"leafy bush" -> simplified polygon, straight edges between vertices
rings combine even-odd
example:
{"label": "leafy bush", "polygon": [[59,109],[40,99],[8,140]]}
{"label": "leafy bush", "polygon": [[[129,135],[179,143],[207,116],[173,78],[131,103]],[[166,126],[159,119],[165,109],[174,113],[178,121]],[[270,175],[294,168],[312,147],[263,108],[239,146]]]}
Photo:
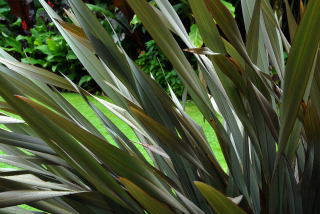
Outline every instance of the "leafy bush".
{"label": "leafy bush", "polygon": [[[22,33],[19,35],[16,33],[22,30],[21,23],[21,19],[19,18],[13,23],[9,25],[3,25],[1,26],[2,37],[0,43],[3,49],[13,54],[18,59],[24,63],[41,66],[53,72],[60,72],[68,76],[71,80],[88,89],[91,89],[93,85],[92,79],[83,68],[81,64],[64,39],[54,28],[54,24],[48,20],[44,10],[41,8],[37,10],[35,18],[35,25],[26,33]],[[8,6],[4,2],[3,5],[2,15],[6,20],[6,17],[11,17],[6,21],[9,22],[15,19],[9,12],[10,10]]]}
{"label": "leafy bush", "polygon": [[[320,206],[318,202],[319,183],[320,95],[320,59],[319,55],[320,35],[320,0],[309,0],[305,10],[301,10],[302,21],[297,22],[288,3],[286,12],[289,20],[291,44],[282,31],[280,19],[267,1],[241,1],[246,34],[244,42],[233,16],[220,0],[188,0],[206,48],[196,48],[191,41],[184,26],[168,1],[156,0],[157,8],[142,0],[127,0],[164,55],[168,58],[203,116],[216,134],[228,168],[227,172],[223,170],[210,146],[202,129],[186,113],[174,93],[169,97],[151,77],[140,70],[124,51],[118,41],[108,34],[96,18],[80,0],[69,0],[73,13],[81,27],[64,21],[42,0],[42,4],[63,36],[83,65],[113,103],[93,96],[67,79],[38,67],[21,63],[1,49],[0,95],[4,99],[0,103],[0,108],[9,114],[1,115],[1,121],[7,128],[0,130],[1,148],[8,155],[0,155],[0,161],[19,167],[11,170],[0,169],[0,207],[6,207],[3,212],[22,212],[16,205],[24,203],[51,213],[188,213],[192,214],[215,213],[318,213]],[[73,108],[59,93],[56,87],[75,91],[82,95],[115,141],[110,142],[82,115]],[[134,142],[118,129],[104,113],[107,109],[97,108],[86,96],[91,96],[129,125],[140,141]],[[184,50],[194,54],[202,75],[201,79],[187,59],[177,40],[182,41],[188,48]],[[153,163],[148,162],[138,146],[146,149]],[[17,119],[10,117],[9,113],[21,117]],[[289,54],[285,63],[284,49]],[[219,120],[218,114],[224,119]]]}
{"label": "leafy bush", "polygon": [[149,40],[151,41],[146,42],[146,51],[141,51],[139,55],[137,60],[135,60],[136,64],[145,72],[148,74],[151,74],[158,83],[169,92],[168,84],[179,98],[181,97],[184,89],[183,84],[179,78],[175,69],[173,69],[168,59],[164,56],[156,45],[154,40]]}
{"label": "leafy bush", "polygon": [[[61,35],[57,32],[54,25],[47,16],[43,8],[39,8],[37,0],[35,2],[36,12],[33,25],[28,30],[24,30],[21,18],[16,18],[12,13],[6,1],[2,0],[0,3],[1,9],[0,14],[3,19],[3,24],[0,24],[2,35],[0,42],[1,47],[8,52],[24,63],[40,66],[45,68],[53,72],[58,72],[65,75],[80,86],[86,88],[87,90],[94,91],[98,89],[91,76],[87,74],[83,67]],[[112,33],[112,29],[109,25],[109,23],[105,17],[116,19],[115,14],[108,10],[108,5],[105,3],[100,3],[96,5],[88,4],[89,8],[99,17],[100,22],[106,29],[110,33]],[[59,10],[59,14],[64,14],[64,8],[66,9],[65,1],[51,1],[50,5]],[[114,22],[113,28],[114,27],[120,38],[125,39],[119,22]]]}

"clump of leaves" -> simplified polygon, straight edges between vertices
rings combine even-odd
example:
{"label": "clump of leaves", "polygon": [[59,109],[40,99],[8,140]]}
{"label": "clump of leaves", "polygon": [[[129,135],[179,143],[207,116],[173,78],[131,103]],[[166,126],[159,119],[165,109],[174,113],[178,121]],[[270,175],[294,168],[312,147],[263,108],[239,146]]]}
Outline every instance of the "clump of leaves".
{"label": "clump of leaves", "polygon": [[[128,56],[122,48],[118,39],[110,36],[83,2],[76,0],[68,0],[73,12],[68,15],[76,19],[75,24],[64,22],[44,0],[39,0],[63,36],[83,65],[112,102],[93,96],[67,79],[38,67],[21,63],[1,49],[0,95],[4,99],[0,103],[0,107],[3,111],[20,116],[19,120],[5,114],[1,116],[1,121],[7,128],[0,130],[0,149],[7,153],[0,156],[0,161],[19,167],[11,170],[0,169],[0,206],[7,212],[22,212],[16,205],[24,203],[45,211],[55,213],[186,213],[190,214],[219,213],[316,213],[320,210],[319,197],[319,178],[320,82],[320,59],[319,55],[320,35],[320,0],[309,0],[300,22],[292,14],[290,6],[286,11],[289,21],[291,44],[282,31],[279,13],[275,13],[267,0],[241,1],[246,37],[244,42],[233,16],[220,0],[188,0],[205,47],[201,48],[195,47],[181,21],[169,1],[155,0],[156,6],[142,0],[127,0],[164,55],[168,58],[200,112],[216,134],[228,168],[227,172],[222,169],[215,156],[201,127],[188,116],[175,94],[170,90],[170,97],[150,76],[145,74]],[[81,114],[61,96],[57,88],[72,90],[80,94],[101,121],[117,146],[110,142]],[[118,129],[104,113],[108,109],[129,125],[136,135],[139,142],[134,142]],[[193,68],[179,45],[181,41],[188,47],[183,49],[194,54],[201,76]],[[144,146],[152,161],[151,165],[136,145]],[[87,96],[92,96],[106,108],[99,108],[91,103]],[[289,54],[286,61],[283,55],[284,50]],[[218,113],[223,120],[219,120]]]}
{"label": "clump of leaves", "polygon": [[[81,64],[62,36],[56,31],[53,23],[48,18],[43,8],[39,8],[35,16],[35,25],[26,32],[17,35],[17,32],[21,31],[21,19],[19,18],[9,26],[3,26],[1,44],[2,48],[12,54],[24,63],[40,66],[54,72],[61,72],[80,86],[90,89],[94,86],[91,78],[83,68]],[[5,16],[10,16],[9,10],[8,6],[4,3],[4,8],[8,9],[3,11]]]}

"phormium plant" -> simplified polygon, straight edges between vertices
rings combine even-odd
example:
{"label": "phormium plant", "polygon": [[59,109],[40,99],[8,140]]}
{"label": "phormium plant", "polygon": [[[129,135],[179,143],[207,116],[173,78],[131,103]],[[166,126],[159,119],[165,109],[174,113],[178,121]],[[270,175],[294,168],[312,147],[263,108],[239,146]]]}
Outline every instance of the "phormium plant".
{"label": "phormium plant", "polygon": [[[186,113],[173,92],[169,97],[154,80],[139,69],[123,50],[118,40],[107,33],[85,4],[77,0],[68,0],[72,10],[68,13],[73,23],[64,22],[45,1],[41,0],[43,6],[63,36],[83,65],[113,103],[94,97],[132,128],[152,159],[152,163],[148,162],[132,141],[105,116],[104,109],[97,108],[87,98],[90,94],[67,79],[37,67],[21,63],[1,50],[0,82],[1,110],[20,116],[19,121],[4,113],[1,117],[6,129],[0,129],[1,149],[7,153],[0,156],[0,161],[19,167],[9,170],[0,169],[0,205],[3,212],[23,212],[15,205],[26,204],[51,213],[236,213],[318,213],[320,209],[319,199],[320,103],[320,69],[319,45],[320,37],[320,0],[309,0],[301,12],[301,19],[298,23],[292,14],[288,1],[284,0],[291,38],[286,38],[281,28],[282,15],[274,12],[268,0],[242,0],[241,4],[246,33],[243,40],[233,16],[220,0],[188,0],[204,43],[205,48],[195,48],[178,16],[168,0],[156,0],[156,6],[152,6],[145,0],[126,0],[162,51],[170,61],[197,107],[217,136],[228,167],[226,173],[218,163],[201,128]],[[107,141],[97,129],[66,101],[56,88],[72,90],[82,95],[113,138],[117,147]],[[194,54],[202,74],[201,81],[175,39],[185,42],[184,50]],[[288,53],[288,59],[284,61],[284,51]]]}

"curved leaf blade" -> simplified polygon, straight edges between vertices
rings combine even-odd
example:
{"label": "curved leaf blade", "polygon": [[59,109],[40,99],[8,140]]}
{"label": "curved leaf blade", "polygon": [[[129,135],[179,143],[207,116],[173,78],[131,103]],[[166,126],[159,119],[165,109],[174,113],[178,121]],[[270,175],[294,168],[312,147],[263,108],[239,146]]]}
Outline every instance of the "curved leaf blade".
{"label": "curved leaf blade", "polygon": [[228,198],[218,191],[212,187],[204,183],[196,181],[197,182],[194,182],[196,186],[201,193],[207,200],[212,207],[214,208],[217,213],[232,214],[243,214],[247,213],[245,212],[233,202]]}

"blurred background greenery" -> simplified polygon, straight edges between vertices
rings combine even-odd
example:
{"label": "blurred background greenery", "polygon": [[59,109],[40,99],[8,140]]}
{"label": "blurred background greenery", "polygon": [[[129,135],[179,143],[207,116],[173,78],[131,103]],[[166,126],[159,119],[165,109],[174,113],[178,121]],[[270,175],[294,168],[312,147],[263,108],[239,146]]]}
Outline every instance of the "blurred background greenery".
{"label": "blurred background greenery", "polygon": [[[17,59],[25,63],[43,67],[50,71],[63,73],[80,86],[93,93],[100,93],[96,84],[88,74],[62,37],[49,19],[37,0],[14,0],[8,1],[4,0],[0,0],[0,30],[2,35],[0,38],[0,47],[7,51]],[[126,51],[142,70],[149,74],[168,91],[168,83],[178,97],[182,96],[184,89],[183,85],[172,66],[148,34],[126,2],[122,0],[92,0],[86,2],[90,8],[110,34],[118,37],[122,45]],[[202,39],[195,24],[187,1],[183,0],[173,0],[174,7],[182,19],[184,23],[190,31],[189,36],[197,47],[201,47],[203,43]],[[51,0],[47,2],[67,20],[66,12],[69,8],[64,0],[61,1]],[[223,1],[234,14],[235,8],[231,2]],[[188,57],[192,60],[192,53]]]}
{"label": "blurred background greenery", "polygon": [[[7,51],[17,59],[23,62],[45,68],[53,72],[62,73],[67,76],[75,83],[89,91],[96,94],[100,93],[99,88],[81,64],[62,37],[56,29],[37,0],[0,0],[0,30],[2,35],[0,38],[0,47]],[[184,90],[184,86],[169,61],[159,49],[128,5],[125,0],[86,0],[87,4],[110,34],[118,37],[122,46],[130,56],[142,70],[151,75],[168,92],[168,84],[171,87],[178,97],[182,97]],[[190,38],[196,47],[201,47],[203,42],[187,1],[185,0],[170,0],[189,33]],[[239,26],[243,25],[242,15],[236,15],[241,11],[240,4],[240,0],[221,0],[234,15]],[[69,8],[64,0],[48,0],[49,5],[55,9],[58,13],[66,19],[68,19],[66,12]],[[283,5],[279,4],[277,0],[269,0],[279,13],[283,12]],[[190,61],[194,60],[192,54],[185,53]],[[293,1],[292,4],[297,4],[299,1]],[[297,13],[300,11],[292,11]]]}

